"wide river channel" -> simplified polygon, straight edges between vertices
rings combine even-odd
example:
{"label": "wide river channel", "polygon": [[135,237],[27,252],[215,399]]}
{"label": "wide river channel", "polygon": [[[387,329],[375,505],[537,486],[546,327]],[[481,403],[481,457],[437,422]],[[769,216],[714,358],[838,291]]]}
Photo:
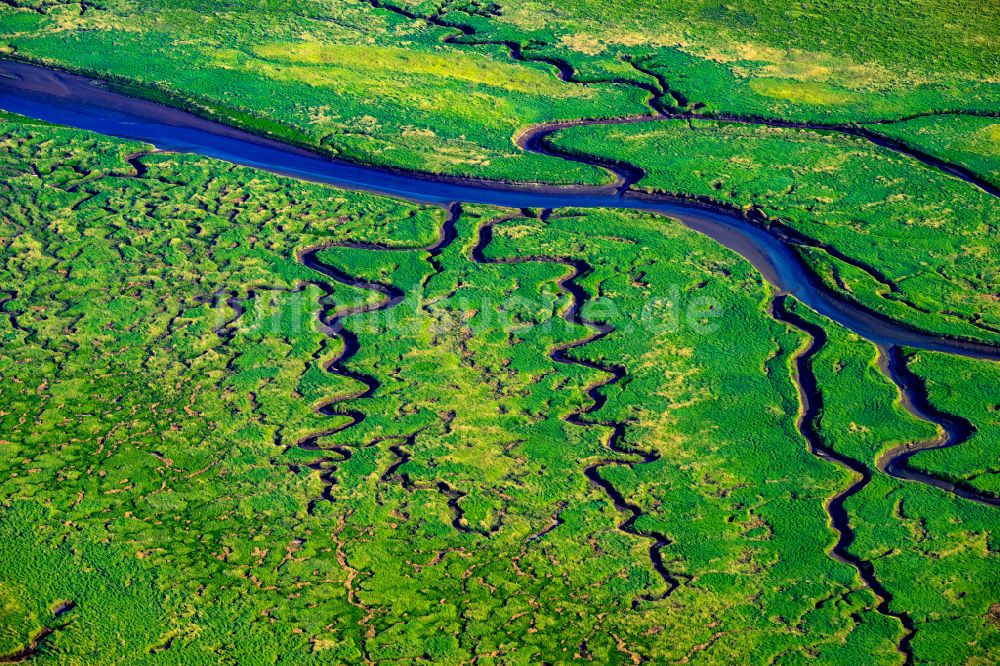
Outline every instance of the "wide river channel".
{"label": "wide river channel", "polygon": [[198,154],[283,175],[355,190],[362,190],[428,204],[469,203],[488,204],[512,208],[623,208],[650,211],[669,216],[725,245],[750,261],[770,283],[825,316],[877,344],[885,346],[908,346],[1000,361],[1000,347],[932,335],[866,310],[823,286],[786,239],[723,208],[683,202],[665,197],[619,195],[613,188],[580,186],[542,187],[468,179],[439,178],[340,161],[206,119],[187,112],[116,92],[97,80],[32,65],[0,60],[0,109],[57,124],[148,143],[161,150]]}

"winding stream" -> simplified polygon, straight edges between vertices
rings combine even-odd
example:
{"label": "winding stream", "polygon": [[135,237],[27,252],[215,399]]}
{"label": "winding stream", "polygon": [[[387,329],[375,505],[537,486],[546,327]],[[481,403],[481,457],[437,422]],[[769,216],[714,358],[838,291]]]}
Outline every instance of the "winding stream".
{"label": "winding stream", "polygon": [[989,506],[1000,507],[1000,497],[989,495],[962,483],[944,480],[908,466],[907,461],[919,452],[953,447],[965,443],[976,431],[975,426],[964,418],[942,412],[930,403],[924,381],[909,369],[901,350],[896,346],[880,347],[878,363],[881,370],[899,389],[901,405],[915,418],[937,425],[941,432],[939,436],[928,441],[904,444],[883,452],[875,462],[878,469],[894,478],[926,484],[970,501]]}
{"label": "winding stream", "polygon": [[805,334],[808,338],[807,345],[793,355],[793,378],[798,389],[800,408],[797,428],[812,454],[823,460],[834,464],[851,473],[853,480],[849,485],[827,500],[826,507],[831,527],[838,535],[830,553],[833,559],[853,567],[863,583],[876,597],[876,610],[884,616],[894,618],[902,625],[903,633],[897,647],[906,665],[914,662],[910,645],[915,629],[908,615],[891,610],[892,595],[879,581],[873,564],[849,552],[855,538],[846,504],[848,499],[862,491],[871,482],[872,474],[868,466],[835,450],[824,443],[819,431],[819,422],[823,407],[823,396],[812,368],[813,359],[827,342],[827,334],[823,328],[807,321],[787,307],[787,296],[779,296],[772,303],[772,316]]}
{"label": "winding stream", "polygon": [[[791,294],[807,306],[877,344],[905,346],[1000,361],[1000,347],[984,343],[949,338],[924,332],[865,309],[823,286],[779,232],[756,225],[725,207],[653,195],[636,195],[624,191],[634,175],[615,171],[620,181],[614,186],[541,187],[472,179],[446,178],[365,166],[339,161],[196,116],[190,113],[114,92],[92,79],[35,66],[0,60],[0,108],[45,121],[153,144],[160,150],[192,153],[315,182],[396,197],[422,203],[445,205],[454,202],[489,204],[515,209],[534,208],[625,208],[664,214],[714,239],[743,256],[779,291]],[[521,141],[526,149],[539,150],[540,137],[566,124],[559,123],[534,129]],[[585,121],[591,124],[604,124],[618,121]],[[611,167],[595,161],[596,166]]]}
{"label": "winding stream", "polygon": [[[601,426],[610,431],[604,442],[608,451],[625,456],[640,458],[638,464],[655,462],[662,456],[656,451],[639,451],[621,446],[626,430],[625,423],[594,420],[591,415],[601,410],[607,400],[603,389],[627,377],[627,369],[621,366],[601,364],[571,356],[569,351],[602,339],[615,330],[612,325],[584,317],[581,311],[588,297],[587,291],[577,282],[592,272],[591,266],[582,260],[565,257],[535,256],[489,257],[484,253],[493,236],[493,227],[518,218],[514,216],[489,221],[479,226],[477,242],[471,252],[471,260],[483,264],[506,265],[536,262],[560,265],[568,270],[557,282],[559,288],[569,296],[569,303],[561,315],[567,323],[591,329],[591,333],[582,338],[555,346],[549,351],[549,357],[557,363],[580,366],[604,373],[606,377],[587,386],[585,392],[590,401],[588,406],[564,417],[565,422],[582,427]],[[636,528],[635,523],[642,515],[641,508],[627,499],[613,484],[602,476],[600,470],[606,466],[635,464],[616,460],[605,460],[589,465],[583,472],[591,484],[605,493],[617,511],[629,516],[617,526],[620,531],[648,540],[650,544],[648,550],[652,566],[663,581],[666,590],[660,595],[647,595],[633,601],[633,607],[637,607],[640,600],[659,601],[669,596],[680,584],[679,576],[670,572],[664,563],[661,550],[672,542],[664,533]]]}
{"label": "winding stream", "polygon": [[[628,190],[643,174],[636,167],[561,154],[546,146],[544,137],[566,126],[648,121],[672,116],[661,112],[654,116],[548,124],[529,129],[516,140],[523,149],[603,167],[617,176],[614,186],[545,187],[426,175],[347,163],[199,117],[190,113],[114,92],[92,79],[25,64],[0,60],[0,108],[54,123],[153,144],[160,150],[193,153],[306,180],[449,207],[451,212],[436,244],[426,248],[428,261],[438,272],[437,254],[455,238],[456,202],[488,204],[514,209],[593,208],[635,209],[669,216],[744,256],[778,291],[780,300],[790,295],[813,310],[880,346],[883,372],[899,387],[904,406],[915,416],[938,424],[945,433],[936,441],[889,450],[877,462],[878,469],[899,479],[927,484],[983,504],[1000,505],[997,499],[908,468],[905,462],[919,450],[956,445],[975,432],[972,424],[934,409],[926,398],[926,388],[908,369],[898,347],[908,347],[1000,361],[1000,346],[930,334],[865,309],[824,286],[792,248],[799,240],[780,227],[764,227],[723,206],[653,195],[636,195]],[[796,357],[797,383],[804,409],[798,427],[817,456],[848,468],[857,475],[852,485],[828,501],[827,511],[838,538],[831,555],[853,567],[879,599],[879,611],[899,619],[907,630],[899,648],[907,658],[913,629],[906,616],[888,611],[890,597],[875,577],[873,566],[848,553],[854,534],[843,502],[869,482],[870,468],[822,447],[812,428],[821,398],[808,364],[823,342],[822,335],[776,303],[774,317],[809,334],[813,342]],[[582,318],[579,311],[587,295],[574,281],[590,269],[580,260],[548,257],[489,259],[482,254],[490,238],[490,225],[483,226],[472,259],[482,262],[547,261],[565,264],[570,271],[558,284],[572,299],[563,317],[593,330],[592,335],[551,351],[553,361],[586,365],[609,374],[609,378],[588,388],[591,405],[566,419],[574,425],[611,427],[606,446],[613,452],[641,458],[638,463],[655,461],[659,455],[620,447],[624,424],[592,421],[586,416],[600,409],[604,399],[600,389],[623,378],[626,369],[587,363],[567,356],[566,351],[610,334],[610,326]],[[395,306],[403,297],[392,287],[355,279],[317,260],[315,248],[298,255],[301,262],[334,281],[381,292],[382,300],[359,310],[343,310],[321,320],[326,333],[344,337],[344,350],[326,369],[358,380],[366,387],[348,398],[371,396],[378,385],[374,378],[353,374],[342,365],[357,349],[357,340],[338,323],[345,315]],[[680,583],[664,566],[659,550],[670,542],[664,535],[635,528],[641,510],[599,475],[602,465],[631,463],[607,460],[586,469],[587,478],[605,491],[618,511],[630,515],[618,528],[650,541],[649,556],[669,595]],[[360,422],[361,413],[333,411],[333,405],[346,397],[320,405],[319,412],[351,417],[347,424],[297,442],[304,449],[318,448],[317,439]],[[323,499],[328,499],[335,466],[351,456],[347,447],[333,447],[338,458],[326,458],[315,464],[325,484]],[[860,130],[848,131],[939,168],[949,167]],[[456,516],[456,528],[465,529],[458,504],[460,491],[444,487]],[[399,461],[385,473],[390,477],[409,458],[404,448],[393,447]],[[984,189],[967,172],[945,169]],[[405,249],[364,245],[344,245],[361,249]],[[562,78],[573,75],[560,68]],[[514,56],[520,48],[509,45]]]}
{"label": "winding stream", "polygon": [[[310,502],[308,512],[312,514],[319,500],[333,502],[332,489],[336,482],[335,474],[338,466],[351,458],[354,452],[344,444],[324,447],[319,443],[322,438],[341,432],[359,424],[365,419],[365,414],[358,409],[338,410],[336,404],[371,397],[381,385],[376,377],[351,370],[345,363],[361,349],[357,336],[343,325],[343,319],[359,314],[388,310],[397,306],[405,300],[405,292],[395,285],[369,281],[352,276],[322,261],[317,255],[321,250],[336,248],[375,251],[425,252],[427,261],[437,274],[442,270],[436,258],[456,237],[455,227],[460,211],[457,205],[448,206],[446,217],[435,240],[426,247],[398,247],[370,243],[342,242],[307,248],[296,255],[300,263],[337,283],[378,293],[381,297],[375,303],[337,308],[332,314],[318,313],[319,331],[331,338],[340,338],[343,344],[341,352],[331,359],[321,362],[321,367],[327,372],[352,379],[364,387],[346,396],[339,396],[322,402],[315,410],[319,415],[348,417],[346,422],[310,435],[297,441],[296,446],[308,451],[336,453],[339,457],[325,456],[307,466],[319,473],[323,486],[321,497]],[[462,494],[446,486],[440,490],[449,497],[449,504],[456,513],[455,526],[462,524],[462,514],[458,502]],[[324,294],[321,303],[333,297],[334,288],[332,284],[317,280],[307,283],[318,287]]]}

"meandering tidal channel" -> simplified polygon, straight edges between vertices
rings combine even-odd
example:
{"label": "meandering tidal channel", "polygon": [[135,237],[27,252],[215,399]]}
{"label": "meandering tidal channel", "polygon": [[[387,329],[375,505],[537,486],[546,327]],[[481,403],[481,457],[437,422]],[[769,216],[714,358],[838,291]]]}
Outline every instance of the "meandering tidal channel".
{"label": "meandering tidal channel", "polygon": [[[880,471],[900,479],[923,483],[982,504],[1000,506],[998,498],[950,484],[908,467],[905,462],[918,451],[960,444],[975,432],[972,424],[933,409],[926,397],[926,389],[907,369],[900,346],[1000,361],[1000,346],[934,335],[874,313],[824,286],[792,248],[798,240],[781,228],[760,225],[722,206],[629,192],[641,172],[633,167],[561,154],[546,146],[544,137],[568,125],[650,121],[656,116],[550,124],[530,129],[517,138],[522,149],[602,167],[616,175],[615,185],[544,187],[401,172],[340,161],[196,116],[190,113],[112,91],[97,80],[31,65],[0,60],[0,109],[58,124],[152,144],[161,150],[197,154],[300,179],[447,207],[451,210],[438,242],[424,250],[433,266],[436,254],[453,240],[457,203],[489,204],[512,209],[623,208],[652,212],[673,218],[742,255],[779,291],[772,315],[811,338],[809,346],[794,358],[802,408],[799,429],[812,452],[855,473],[855,481],[827,503],[830,525],[840,535],[831,555],[856,569],[862,582],[878,597],[878,611],[901,621],[904,632],[899,648],[907,663],[913,659],[908,645],[915,628],[904,613],[890,611],[891,595],[881,586],[870,563],[854,558],[848,551],[854,535],[844,502],[865,487],[872,476],[868,465],[844,457],[823,446],[813,429],[822,397],[809,366],[826,336],[783,307],[786,294],[879,346],[882,372],[899,387],[902,405],[916,417],[936,423],[943,432],[938,439],[886,451],[875,464]],[[618,447],[624,425],[586,419],[604,403],[599,389],[625,376],[625,368],[599,366],[571,359],[564,352],[609,334],[611,327],[582,318],[579,312],[586,295],[574,281],[590,268],[569,258],[530,257],[488,260],[483,256],[491,226],[483,227],[472,260],[482,263],[548,261],[565,265],[570,272],[559,283],[573,298],[564,318],[594,330],[588,337],[552,351],[553,361],[580,364],[607,372],[608,379],[589,388],[592,405],[569,418],[571,423],[611,428],[608,446],[613,453],[642,456],[638,465],[658,457]],[[587,470],[588,479],[607,493],[619,511],[629,516],[618,529],[650,540],[649,555],[669,594],[680,582],[666,569],[659,551],[669,541],[666,535],[638,530],[634,525],[640,511],[599,475],[602,462]],[[331,335],[344,335],[344,352],[326,363],[326,370],[358,379],[365,388],[345,399],[365,397],[378,388],[373,378],[354,375],[341,365],[357,348],[357,341],[336,324],[352,311],[338,311],[320,321]],[[385,298],[364,310],[391,308],[404,298],[390,286],[359,282],[319,262],[314,248],[298,258],[306,265],[334,281],[379,291]],[[320,405],[320,413],[350,417],[350,422],[297,442],[302,448],[319,449],[317,439],[357,424],[364,415],[335,411],[340,399]],[[328,500],[336,464],[350,457],[350,450],[338,447],[338,458],[326,457],[315,463],[326,488],[321,499]],[[457,528],[466,529],[458,502],[461,494],[447,487]],[[393,473],[409,457],[401,447],[393,448],[401,460],[390,469]]]}
{"label": "meandering tidal channel", "polygon": [[[360,165],[334,159],[196,116],[191,113],[112,91],[97,80],[23,63],[0,60],[0,109],[53,123],[152,144],[160,150],[193,153],[310,181],[401,198],[421,203],[446,205],[454,202],[488,204],[515,209],[592,208],[626,208],[664,214],[714,239],[743,256],[778,290],[788,293],[812,309],[877,344],[885,346],[905,346],[1000,361],[1000,346],[948,338],[920,331],[870,311],[824,287],[794,251],[790,240],[723,207],[662,196],[630,193],[622,182],[612,186],[537,186],[435,176]],[[526,141],[524,148],[544,152],[537,141]],[[614,123],[610,121],[587,121],[591,124]],[[595,161],[596,166],[610,167]]]}

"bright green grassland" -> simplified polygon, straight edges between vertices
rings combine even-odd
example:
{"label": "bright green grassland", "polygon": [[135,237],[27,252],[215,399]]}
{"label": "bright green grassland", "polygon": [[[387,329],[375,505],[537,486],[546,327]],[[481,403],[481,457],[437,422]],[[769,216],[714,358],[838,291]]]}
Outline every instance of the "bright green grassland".
{"label": "bright green grassland", "polygon": [[910,367],[926,384],[933,403],[946,412],[961,416],[974,424],[977,430],[968,443],[962,446],[920,455],[912,461],[912,465],[940,477],[962,483],[1000,496],[1000,455],[997,450],[1000,439],[1000,396],[995,388],[1000,384],[1000,369],[996,363],[984,363],[924,352],[916,355]]}
{"label": "bright green grassland", "polygon": [[[445,218],[444,210],[321,187],[190,156],[146,155],[141,178],[125,157],[145,147],[0,114],[0,662],[37,642],[39,663],[499,663],[899,664],[903,626],[880,611],[852,566],[830,557],[836,539],[824,503],[853,482],[844,469],[810,454],[795,424],[800,408],[792,367],[807,337],[770,316],[771,290],[744,260],[667,218],[626,211],[510,211],[466,205],[457,222],[458,239],[437,257],[426,254]],[[993,5],[965,0],[915,0],[909,3],[710,1],[537,3],[532,0],[283,2],[0,0],[0,54],[90,73],[136,93],[359,162],[437,173],[548,183],[608,183],[602,169],[521,151],[513,140],[525,127],[556,120],[648,114],[648,92],[628,82],[662,89],[664,103],[694,112],[868,125],[870,129],[998,183],[996,118],[999,101],[1000,35]],[[693,120],[563,130],[550,140],[561,150],[638,164],[647,174],[638,186],[733,205],[819,241],[801,254],[827,285],[877,311],[933,332],[999,342],[995,197],[910,159],[839,134]],[[1000,661],[1000,580],[995,510],[878,473],[849,501],[854,557],[871,563],[895,614],[910,620],[915,663],[988,665]],[[936,428],[909,415],[877,366],[874,346],[799,306],[794,310],[830,335],[811,365],[825,405],[815,426],[826,445],[870,467],[892,446],[934,438]],[[997,494],[1000,378],[993,363],[911,351],[906,358],[937,408],[970,420],[977,432],[959,447],[919,453],[911,466]],[[541,261],[501,265],[471,260],[479,225],[494,223],[488,260],[546,256],[587,262],[585,316],[615,326],[606,338],[568,351],[570,358],[625,371],[623,379],[599,389],[608,402],[577,425],[565,420],[591,406],[586,390],[610,378],[595,367],[554,362],[549,351],[593,332],[566,322],[565,264]],[[346,274],[398,287],[405,295],[398,308],[346,318],[360,345],[347,368],[379,383],[371,398],[353,399],[362,383],[324,370],[345,344],[322,331],[317,317],[381,299],[376,291],[343,285],[299,263],[297,251],[347,241],[374,243],[383,249],[325,248],[318,258]],[[572,64],[576,83],[560,82],[548,58]],[[519,44],[528,62],[515,62],[500,41]],[[641,515],[614,505],[608,486]],[[434,23],[471,25],[473,37]]]}
{"label": "bright green grassland", "polygon": [[[549,348],[589,334],[559,317],[569,301],[556,285],[568,270],[557,264],[484,265],[469,260],[477,226],[511,213],[479,206],[462,212],[456,241],[432,262],[420,248],[432,243],[444,211],[310,185],[194,157],[147,155],[141,179],[123,159],[138,146],[68,130],[6,122],[0,158],[2,309],[0,320],[0,492],[1,496],[0,654],[13,654],[48,626],[39,661],[80,663],[217,663],[220,654],[242,663],[404,661],[515,663],[672,661],[794,663],[816,655],[825,663],[898,663],[899,623],[879,614],[851,568],[827,557],[833,541],[822,502],[849,482],[847,474],[809,454],[794,425],[799,405],[788,368],[802,337],[768,316],[769,290],[745,261],[663,217],[612,211],[556,211],[548,220],[521,216],[498,225],[487,258],[550,255],[588,261],[595,270],[580,282],[591,299],[584,314],[617,327],[606,339],[571,351],[570,356],[625,367],[629,377],[602,390],[609,400],[585,428],[562,420],[590,404],[582,391],[605,373],[550,360]],[[886,490],[857,498],[857,552],[869,557],[917,628],[916,655],[943,662],[996,659],[997,630],[984,619],[997,576],[992,515],[924,487],[901,487],[877,476]],[[390,244],[397,250],[325,250],[320,259],[347,273],[399,287],[407,296],[395,310],[347,318],[361,346],[348,365],[382,383],[372,398],[337,403],[334,412],[363,411],[362,423],[317,441],[331,452],[303,450],[300,439],[348,420],[314,414],[312,407],[359,390],[356,381],[321,371],[342,345],[316,329],[317,313],[373,300],[371,291],[334,285],[330,300],[312,282],[326,279],[295,261],[295,249],[347,240]],[[823,422],[837,446],[867,459],[887,442],[931,430],[893,408],[890,387],[870,370],[870,348],[837,333],[835,375],[822,375],[824,390],[872,396],[852,414],[830,411]],[[627,517],[582,471],[602,461],[601,475],[643,512],[632,531],[619,529]],[[664,534],[663,563],[681,585],[663,600],[667,586],[650,564],[650,533]],[[608,448],[603,422],[625,422],[622,450],[655,452],[653,463]],[[335,480],[324,501],[322,475],[307,465],[318,462]],[[230,291],[244,307],[242,315],[225,302]],[[862,449],[850,432],[866,432]]]}
{"label": "bright green grassland", "polygon": [[850,263],[820,248],[802,249],[803,255],[831,287],[877,311],[921,327],[948,334],[990,340],[1000,339],[1000,310],[991,290],[998,277],[995,248],[1000,221],[995,198],[967,183],[868,142],[836,134],[725,123],[675,121],[592,128],[571,128],[555,134],[550,141],[560,150],[621,160],[640,166],[646,175],[637,185],[643,189],[706,199],[748,210],[752,208],[851,259]]}
{"label": "bright green grassland", "polygon": [[961,165],[995,185],[1000,186],[1000,122],[997,118],[954,115],[916,118],[905,122],[872,126],[873,130],[888,137],[920,149],[946,162]]}
{"label": "bright green grassland", "polygon": [[416,170],[514,180],[601,183],[609,178],[602,170],[523,153],[511,140],[523,127],[547,120],[644,112],[644,92],[619,86],[582,86],[561,83],[546,65],[513,63],[502,48],[443,45],[442,38],[453,32],[404,19],[390,12],[375,12],[365,3],[308,3],[296,9],[282,3],[231,6],[121,3],[108,10],[60,6],[43,15],[29,10],[0,9],[0,43],[16,56],[37,59],[139,85],[138,92],[182,104],[198,111],[354,160]]}
{"label": "bright green grassland", "polygon": [[[525,126],[557,119],[645,113],[644,91],[616,84],[562,84],[547,64],[513,62],[504,47],[443,42],[456,32],[362,2],[295,6],[278,3],[248,8],[239,5],[110,2],[96,7],[61,3],[42,10],[10,7],[0,11],[0,29],[14,56],[42,60],[142,85],[143,93],[184,103],[199,111],[364,162],[436,172],[518,180],[589,183],[608,181],[599,169],[520,151],[512,140]],[[706,103],[707,111],[824,120],[861,121],[953,107],[995,112],[996,38],[979,5],[957,2],[894,8],[891,17],[846,2],[825,8],[673,3],[653,5],[575,3],[546,12],[530,4],[440,6],[445,22],[473,25],[480,34],[463,42],[505,39],[522,44],[527,57],[556,57],[574,62],[582,79],[655,81],[641,70],[659,71],[691,103]],[[889,315],[929,330],[996,340],[1000,326],[990,285],[997,280],[988,241],[996,234],[995,206],[990,196],[862,141],[813,134],[695,123],[699,131],[686,131],[681,123],[661,123],[649,134],[640,128],[571,129],[560,142],[589,154],[633,161],[651,172],[644,185],[760,208],[865,264],[867,271],[819,251],[806,253],[828,284]],[[951,115],[874,126],[877,131],[992,178],[994,119]],[[855,96],[850,104],[820,100],[826,88]],[[426,3],[405,5],[407,13],[436,16],[438,10]],[[851,16],[864,16],[864,30],[855,29]],[[963,101],[941,105],[953,93]]]}
{"label": "bright green grassland", "polygon": [[[891,118],[928,110],[996,109],[1000,37],[991,6],[969,0],[927,0],[890,4],[848,0],[803,2],[751,0],[732,2],[689,0],[602,2],[595,0],[575,0],[557,5],[529,0],[497,0],[498,13],[488,24],[494,31],[533,37],[546,44],[548,50],[577,64],[582,70],[615,71],[615,62],[624,56],[644,62],[644,67],[662,74],[670,85],[690,101],[707,105],[706,111],[824,120],[857,120],[863,118]],[[413,3],[424,8],[432,3]]]}
{"label": "bright green grassland", "polygon": [[[845,0],[799,3],[746,0],[736,3],[684,0],[655,3],[575,0],[554,5],[524,0],[496,2],[260,2],[165,2],[154,0],[107,0],[84,4],[27,0],[0,2],[0,52],[139,85],[139,92],[358,161],[440,173],[547,182],[604,182],[606,173],[518,151],[511,139],[526,126],[546,121],[648,113],[647,92],[624,84],[635,82],[661,87],[656,75],[699,113],[726,113],[833,122],[883,120],[936,111],[996,112],[1000,43],[991,5],[968,0],[920,0],[902,5]],[[560,83],[545,59],[571,63],[581,84]],[[513,61],[498,40],[519,44],[530,64]],[[473,37],[408,15],[475,29]]]}

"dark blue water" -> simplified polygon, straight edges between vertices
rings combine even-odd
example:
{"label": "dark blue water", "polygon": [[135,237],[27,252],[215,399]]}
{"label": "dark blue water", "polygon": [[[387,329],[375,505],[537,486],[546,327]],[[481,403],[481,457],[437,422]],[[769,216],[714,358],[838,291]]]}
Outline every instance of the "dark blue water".
{"label": "dark blue water", "polygon": [[117,137],[145,142],[164,150],[198,154],[291,177],[433,204],[457,202],[488,204],[513,208],[623,208],[652,211],[676,218],[689,227],[716,240],[745,257],[778,289],[791,294],[805,305],[875,343],[883,345],[900,345],[977,357],[1000,359],[1000,348],[985,344],[954,340],[911,329],[842,299],[839,295],[823,287],[784,240],[730,212],[675,201],[622,198],[604,188],[582,187],[540,189],[473,180],[451,181],[337,161],[205,119],[186,112],[116,93],[89,79],[30,65],[0,61],[0,108],[37,119]]}

